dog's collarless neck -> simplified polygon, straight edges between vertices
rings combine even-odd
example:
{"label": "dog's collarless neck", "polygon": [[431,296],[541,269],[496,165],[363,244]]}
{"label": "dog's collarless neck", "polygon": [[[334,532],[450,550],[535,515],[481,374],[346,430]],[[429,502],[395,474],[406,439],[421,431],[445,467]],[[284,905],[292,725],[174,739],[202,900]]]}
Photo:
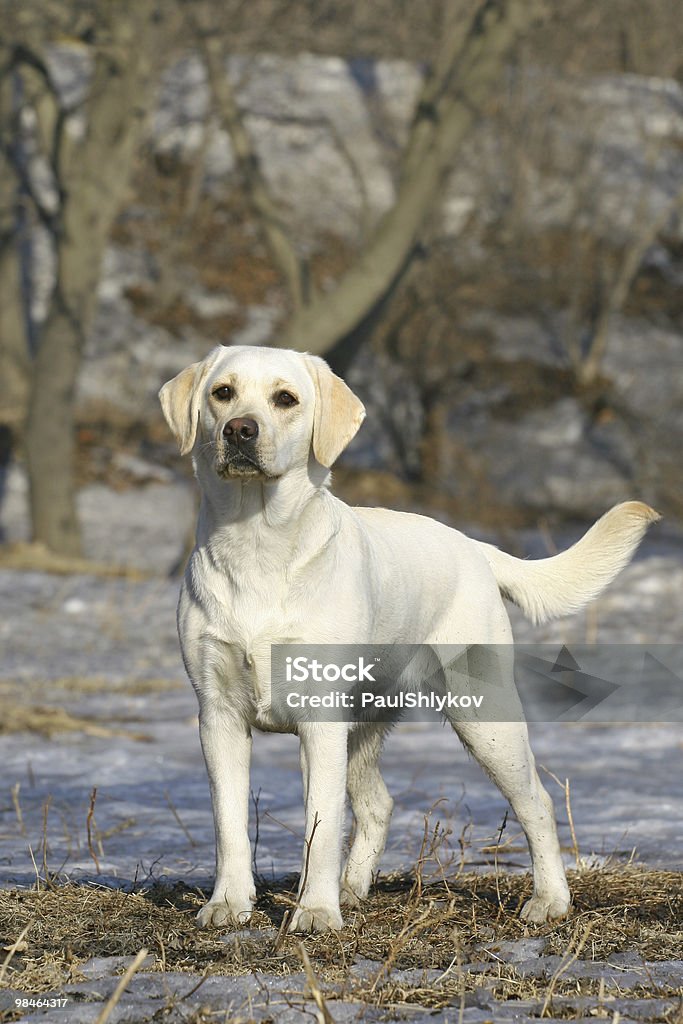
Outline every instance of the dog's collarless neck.
{"label": "dog's collarless neck", "polygon": [[270,574],[280,567],[285,571],[302,560],[307,561],[326,545],[331,528],[333,533],[335,517],[329,513],[336,500],[325,488],[316,487],[308,480],[282,479],[273,481],[229,484],[217,500],[215,494],[203,494],[197,530],[197,549],[205,550],[215,568],[228,567],[236,562],[243,566],[250,562],[268,568]]}

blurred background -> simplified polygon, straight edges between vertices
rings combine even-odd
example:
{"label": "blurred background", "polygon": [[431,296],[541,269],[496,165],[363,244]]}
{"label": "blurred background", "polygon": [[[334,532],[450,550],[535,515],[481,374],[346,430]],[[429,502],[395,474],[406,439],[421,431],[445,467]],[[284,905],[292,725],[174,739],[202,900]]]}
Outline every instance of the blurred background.
{"label": "blurred background", "polygon": [[540,530],[546,544],[625,498],[645,499],[664,513],[671,533],[683,517],[683,18],[671,0],[565,0],[372,0],[163,0],[3,0],[0,53],[0,538],[9,561],[81,557],[169,572],[181,565],[192,527],[194,496],[189,459],[181,463],[155,397],[161,384],[217,344],[284,345],[323,354],[365,400],[369,418],[335,473],[335,490],[348,501],[420,510],[517,548],[519,532]]}

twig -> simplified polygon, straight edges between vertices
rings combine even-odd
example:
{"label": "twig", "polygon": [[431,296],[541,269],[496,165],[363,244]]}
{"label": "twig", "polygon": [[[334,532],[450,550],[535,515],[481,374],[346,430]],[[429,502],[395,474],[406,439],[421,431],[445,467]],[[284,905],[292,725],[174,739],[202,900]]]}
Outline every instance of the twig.
{"label": "twig", "polygon": [[26,837],[26,830],[22,810],[19,799],[19,795],[21,786],[21,782],[16,782],[11,791],[12,802],[15,812],[21,835]]}
{"label": "twig", "polygon": [[207,967],[199,981],[187,992],[177,1000],[178,1003],[187,999],[196,993],[205,983],[208,977],[209,977],[210,967]]}
{"label": "twig", "polygon": [[309,867],[312,844],[318,827],[321,821],[316,811],[310,837],[304,840],[306,853],[304,861],[304,865],[301,882],[297,898],[293,906],[287,910],[284,916],[273,947],[273,952],[277,952],[282,944],[286,935],[293,916],[300,904],[301,898],[305,890],[309,872]]}
{"label": "twig", "polygon": [[496,888],[497,898],[499,909],[503,909],[500,892],[499,877],[498,852],[503,833],[507,824],[508,810],[506,809],[498,834],[497,840],[494,853],[494,865]]}
{"label": "twig", "polygon": [[172,801],[168,790],[164,790],[164,796],[169,807],[175,819],[192,847],[196,847],[197,844],[180,817]]}
{"label": "twig", "polygon": [[255,835],[252,855],[253,871],[256,878],[260,877],[257,867],[257,853],[260,835],[260,827],[259,804],[261,792],[261,788],[259,788],[258,793],[254,794],[252,789],[250,793],[251,799],[254,807],[255,821]]}
{"label": "twig", "polygon": [[440,798],[431,805],[429,813],[424,815],[423,835],[420,849],[415,866],[415,881],[408,898],[409,903],[414,898],[421,899],[425,885],[424,878],[424,870],[426,863],[430,860],[434,860],[440,870],[442,880],[450,896],[450,892],[445,875],[445,869],[439,856],[439,849],[446,841],[452,830],[447,828],[443,828],[440,820],[437,820],[432,831],[428,850],[427,845],[429,830],[429,819],[432,813],[445,798]]}
{"label": "twig", "polygon": [[[545,1000],[540,1014],[541,1018],[545,1017],[547,1011],[551,1002],[555,986],[561,975],[578,959],[579,955],[584,947],[589,936],[596,921],[589,921],[586,926],[583,934],[576,947],[574,953],[566,959],[562,961],[552,976],[549,983]],[[574,936],[579,931],[577,927]]]}
{"label": "twig", "polygon": [[36,877],[36,891],[41,892],[41,879],[34,853],[31,845],[29,842],[28,846],[28,850],[31,858],[35,873]]}
{"label": "twig", "polygon": [[53,886],[47,862],[48,845],[47,832],[48,815],[52,797],[49,794],[43,806],[43,825],[42,848],[42,863],[45,883],[48,888],[53,888]]}
{"label": "twig", "polygon": [[101,848],[101,841],[102,839],[106,840],[119,833],[137,825],[137,818],[130,817],[103,831],[98,829],[98,841]]}
{"label": "twig", "polygon": [[86,820],[87,839],[89,852],[95,864],[97,874],[101,874],[100,864],[95,850],[93,845],[92,836],[92,831],[94,823],[94,814],[97,792],[97,787],[93,787],[90,798],[90,802]]}
{"label": "twig", "polygon": [[299,952],[305,971],[309,989],[318,1009],[320,1018],[322,1018],[323,1024],[334,1024],[334,1020],[327,1006],[326,1002],[311,964],[307,952],[303,943],[299,943]]}
{"label": "twig", "polygon": [[594,602],[587,607],[586,612],[585,635],[585,643],[593,645],[597,643],[599,620],[599,602]]}
{"label": "twig", "polygon": [[571,804],[569,777],[565,779],[565,801],[571,837],[572,837],[572,846],[577,870],[581,869],[581,860],[579,850],[578,842],[575,830]]}
{"label": "twig", "polygon": [[464,870],[465,866],[465,861],[467,853],[467,848],[471,846],[471,843],[467,836],[468,831],[471,831],[473,822],[469,821],[462,828],[458,841],[460,852],[460,858],[456,874],[456,879],[460,876]]}
{"label": "twig", "polygon": [[286,823],[276,817],[269,811],[265,811],[264,816],[286,830],[293,836],[299,839],[303,839],[301,832],[295,829]]}
{"label": "twig", "polygon": [[458,978],[460,989],[460,997],[458,1017],[458,1024],[463,1024],[466,1004],[466,992],[465,975],[463,971],[461,959],[461,946],[458,938],[457,947],[457,958]]}
{"label": "twig", "polygon": [[161,932],[157,930],[155,933],[155,937],[159,945],[160,950],[161,954],[161,972],[165,973],[167,968],[166,966],[167,962],[166,957],[166,950],[165,946]]}
{"label": "twig", "polygon": [[371,994],[375,992],[383,976],[388,975],[395,960],[406,938],[412,938],[428,927],[433,927],[435,923],[432,913],[434,904],[431,902],[413,923],[407,923],[392,942],[383,964],[380,967],[370,989]]}
{"label": "twig", "polygon": [[427,858],[426,851],[427,842],[429,831],[429,816],[425,814],[423,820],[423,834],[419,853],[416,861],[415,870],[415,881],[407,901],[408,903],[412,902],[413,897],[421,898],[423,887],[423,874],[424,864]]}
{"label": "twig", "polygon": [[563,784],[555,774],[544,766],[540,765],[541,769],[548,775],[563,789],[565,796],[565,804],[572,843],[572,850],[574,857],[577,870],[581,870],[582,865],[574,823],[571,805],[570,788],[570,783],[568,777]]}
{"label": "twig", "polygon": [[143,947],[138,953],[121,978],[112,995],[103,1009],[96,1019],[95,1024],[106,1024],[110,1017],[112,1012],[118,1003],[124,991],[132,977],[140,967],[148,954],[148,950]]}
{"label": "twig", "polygon": [[220,36],[213,25],[201,24],[201,20],[190,10],[191,4],[184,5],[188,28],[200,50],[206,72],[211,108],[221,126],[229,135],[236,164],[242,180],[245,196],[256,219],[275,265],[285,280],[291,302],[295,309],[303,304],[302,266],[296,249],[289,235],[288,228],[278,205],[274,200],[260,164],[260,160],[248,130],[225,65],[225,55]]}
{"label": "twig", "polygon": [[7,968],[13,956],[19,949],[23,941],[33,922],[29,922],[15,941],[10,948],[0,968],[0,986],[3,983]]}

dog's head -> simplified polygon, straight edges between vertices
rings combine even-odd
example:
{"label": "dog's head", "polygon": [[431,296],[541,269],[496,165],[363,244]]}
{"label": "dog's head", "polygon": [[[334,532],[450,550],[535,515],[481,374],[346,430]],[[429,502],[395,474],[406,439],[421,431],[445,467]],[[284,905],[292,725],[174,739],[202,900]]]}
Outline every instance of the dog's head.
{"label": "dog's head", "polygon": [[192,364],[161,388],[159,395],[164,415],[179,444],[181,454],[191,453],[202,463],[210,462],[218,476],[227,479],[277,479],[296,466],[307,465],[311,453],[320,465],[329,468],[355,435],[365,416],[364,406],[342,379],[335,375],[321,358],[288,350],[261,347],[235,346],[215,348],[203,361]]}

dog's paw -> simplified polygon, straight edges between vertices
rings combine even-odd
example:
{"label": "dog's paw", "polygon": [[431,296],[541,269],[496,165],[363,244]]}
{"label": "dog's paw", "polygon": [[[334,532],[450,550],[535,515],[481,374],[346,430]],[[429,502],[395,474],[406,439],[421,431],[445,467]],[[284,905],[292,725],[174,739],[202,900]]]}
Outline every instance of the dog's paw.
{"label": "dog's paw", "polygon": [[340,902],[347,906],[356,907],[367,898],[372,884],[372,872],[365,866],[349,861],[346,866],[342,877],[341,886]]}
{"label": "dog's paw", "polygon": [[219,928],[239,924],[244,924],[248,922],[253,910],[252,904],[248,901],[241,904],[229,903],[225,900],[216,900],[212,899],[201,908],[196,917],[197,923],[201,928]]}
{"label": "dog's paw", "polygon": [[371,879],[348,875],[345,875],[341,884],[340,901],[342,905],[353,907],[357,907],[367,898],[371,883]]}
{"label": "dog's paw", "polygon": [[340,895],[340,905],[352,908],[358,908],[362,901],[362,897],[354,890],[347,885],[347,883],[342,883]]}
{"label": "dog's paw", "polygon": [[321,905],[316,907],[300,906],[296,908],[288,927],[288,932],[302,932],[336,930],[342,929],[343,923],[342,916],[338,907],[331,905],[325,906]]}
{"label": "dog's paw", "polygon": [[548,896],[534,895],[526,902],[521,911],[521,919],[532,924],[540,924],[566,916],[570,907],[570,898],[568,894],[559,896]]}

